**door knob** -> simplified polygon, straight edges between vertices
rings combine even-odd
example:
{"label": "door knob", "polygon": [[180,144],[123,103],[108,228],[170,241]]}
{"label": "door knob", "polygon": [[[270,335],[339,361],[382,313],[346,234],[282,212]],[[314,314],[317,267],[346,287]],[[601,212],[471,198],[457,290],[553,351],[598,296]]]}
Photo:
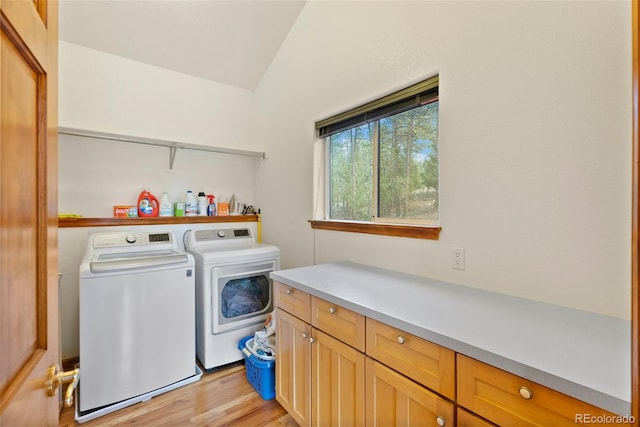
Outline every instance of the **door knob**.
{"label": "door knob", "polygon": [[73,403],[73,392],[78,384],[80,371],[79,368],[69,371],[60,371],[58,365],[56,364],[49,367],[45,385],[48,396],[54,396],[57,390],[62,384],[69,383],[64,396],[64,407],[70,407]]}

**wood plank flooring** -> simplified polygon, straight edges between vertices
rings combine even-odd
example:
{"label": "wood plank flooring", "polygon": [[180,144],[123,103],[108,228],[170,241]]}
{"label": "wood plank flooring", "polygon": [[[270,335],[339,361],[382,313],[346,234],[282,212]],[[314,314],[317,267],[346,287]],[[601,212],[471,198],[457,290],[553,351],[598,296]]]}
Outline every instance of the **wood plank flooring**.
{"label": "wood plank flooring", "polygon": [[274,399],[267,401],[263,400],[247,380],[243,363],[205,372],[199,381],[157,396],[148,401],[139,403],[93,420],[80,424],[74,421],[74,407],[62,409],[59,427],[81,426],[85,427],[108,426],[210,426],[227,426],[250,427],[266,426],[273,427],[297,427],[297,424]]}

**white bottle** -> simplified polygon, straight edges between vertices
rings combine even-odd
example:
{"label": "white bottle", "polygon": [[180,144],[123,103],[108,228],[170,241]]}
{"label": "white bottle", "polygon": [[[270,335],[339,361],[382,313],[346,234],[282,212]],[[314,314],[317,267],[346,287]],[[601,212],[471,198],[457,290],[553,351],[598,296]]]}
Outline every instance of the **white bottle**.
{"label": "white bottle", "polygon": [[191,190],[188,190],[186,196],[184,210],[185,208],[185,216],[197,216],[198,212],[198,206],[195,198]]}
{"label": "white bottle", "polygon": [[201,216],[207,216],[207,199],[204,192],[199,192],[198,195],[198,215]]}
{"label": "white bottle", "polygon": [[173,207],[169,198],[168,192],[163,192],[160,199],[160,203],[159,216],[164,217],[172,217],[173,215]]}

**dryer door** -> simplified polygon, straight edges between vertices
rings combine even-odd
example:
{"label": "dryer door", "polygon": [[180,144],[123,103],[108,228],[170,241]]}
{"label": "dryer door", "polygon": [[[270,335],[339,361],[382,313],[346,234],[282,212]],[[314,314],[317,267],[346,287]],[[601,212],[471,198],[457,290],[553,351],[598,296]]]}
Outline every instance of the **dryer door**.
{"label": "dryer door", "polygon": [[245,263],[228,266],[214,267],[212,271],[212,299],[213,333],[216,334],[246,326],[264,322],[267,316],[273,309],[273,300],[272,281],[268,274],[276,268],[276,260],[268,260],[259,262]]}

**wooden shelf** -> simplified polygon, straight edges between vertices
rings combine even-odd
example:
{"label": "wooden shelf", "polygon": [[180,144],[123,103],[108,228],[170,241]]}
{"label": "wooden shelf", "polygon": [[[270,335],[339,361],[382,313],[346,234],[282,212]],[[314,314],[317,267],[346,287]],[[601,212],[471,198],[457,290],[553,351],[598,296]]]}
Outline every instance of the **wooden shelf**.
{"label": "wooden shelf", "polygon": [[215,223],[238,222],[259,222],[258,215],[232,215],[228,216],[221,216],[169,217],[139,218],[58,218],[58,228],[89,227],[96,227],[140,225],[179,224]]}

